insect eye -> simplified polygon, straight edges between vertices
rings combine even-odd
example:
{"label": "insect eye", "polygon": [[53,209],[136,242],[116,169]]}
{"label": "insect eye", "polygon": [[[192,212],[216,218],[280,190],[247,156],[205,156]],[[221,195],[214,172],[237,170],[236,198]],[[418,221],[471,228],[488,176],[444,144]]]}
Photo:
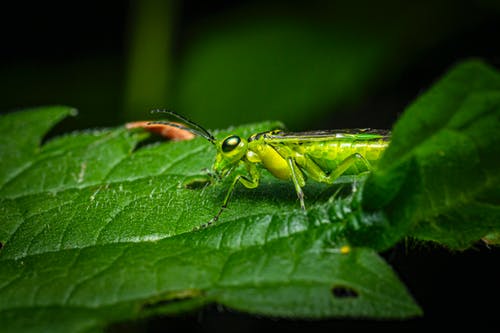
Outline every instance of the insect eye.
{"label": "insect eye", "polygon": [[225,152],[229,152],[231,151],[238,146],[241,141],[240,137],[235,135],[234,135],[225,139],[222,144],[222,151]]}

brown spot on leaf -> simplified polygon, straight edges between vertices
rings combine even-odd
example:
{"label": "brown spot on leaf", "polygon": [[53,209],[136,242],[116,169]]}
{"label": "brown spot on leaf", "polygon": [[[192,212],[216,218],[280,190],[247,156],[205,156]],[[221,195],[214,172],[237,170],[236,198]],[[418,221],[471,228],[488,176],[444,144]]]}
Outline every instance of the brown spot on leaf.
{"label": "brown spot on leaf", "polygon": [[165,138],[176,141],[181,141],[194,139],[195,135],[188,131],[171,126],[163,124],[158,124],[152,123],[148,121],[138,121],[134,122],[130,122],[125,125],[127,129],[142,128],[152,133],[158,134]]}

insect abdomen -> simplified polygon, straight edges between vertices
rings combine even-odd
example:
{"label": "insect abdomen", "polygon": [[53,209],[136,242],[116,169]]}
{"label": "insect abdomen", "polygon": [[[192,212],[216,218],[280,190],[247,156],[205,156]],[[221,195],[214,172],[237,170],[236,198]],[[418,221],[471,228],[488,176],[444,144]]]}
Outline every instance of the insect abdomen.
{"label": "insect abdomen", "polygon": [[[313,160],[326,172],[335,170],[341,162],[345,160],[348,157],[356,153],[361,155],[373,165],[380,157],[382,153],[389,144],[388,140],[380,139],[376,140],[332,140],[323,142],[305,143],[297,145],[296,150],[299,152],[308,156]],[[356,174],[367,170],[363,163],[356,163],[355,165],[347,170],[344,174]]]}

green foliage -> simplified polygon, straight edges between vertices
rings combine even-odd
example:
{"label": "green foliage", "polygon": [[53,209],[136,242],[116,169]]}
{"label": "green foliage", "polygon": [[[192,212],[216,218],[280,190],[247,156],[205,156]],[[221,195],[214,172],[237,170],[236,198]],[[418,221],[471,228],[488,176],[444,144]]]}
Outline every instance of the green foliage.
{"label": "green foliage", "polygon": [[[15,113],[2,117],[3,135],[2,151],[5,157],[16,156],[18,163],[7,164],[2,170],[3,185],[0,190],[2,213],[0,240],[3,245],[0,257],[0,311],[3,331],[32,330],[83,331],[115,322],[161,313],[178,313],[213,301],[237,309],[266,315],[315,318],[335,316],[402,317],[418,315],[420,311],[390,268],[369,248],[356,248],[344,255],[339,250],[347,241],[338,231],[342,229],[342,219],[330,212],[327,203],[318,205],[305,214],[298,209],[295,195],[288,184],[278,184],[268,176],[257,192],[239,191],[221,224],[198,231],[192,230],[212,218],[221,202],[226,183],[201,190],[182,189],[177,186],[186,175],[196,174],[213,159],[213,147],[201,139],[185,142],[150,145],[134,150],[143,136],[120,129],[81,132],[55,138],[40,146],[41,135],[57,121],[73,111],[63,106]],[[274,122],[233,129],[244,136],[280,125]]]}
{"label": "green foliage", "polygon": [[[41,145],[42,136],[58,121],[75,112],[65,107],[52,107],[9,114],[0,118],[1,138],[0,201],[0,323],[3,331],[68,331],[81,332],[100,329],[111,323],[161,314],[175,314],[215,302],[250,313],[298,318],[348,317],[403,318],[419,315],[421,311],[388,265],[377,255],[376,250],[390,247],[405,236],[433,240],[451,247],[463,247],[484,236],[491,238],[498,234],[498,137],[499,97],[498,74],[481,63],[470,62],[456,68],[410,107],[395,127],[393,143],[368,181],[358,180],[352,193],[331,195],[339,188],[310,183],[305,189],[308,212],[301,211],[291,184],[280,182],[265,174],[261,185],[255,190],[237,188],[228,209],[215,226],[194,230],[209,220],[219,208],[229,181],[199,189],[186,189],[179,186],[183,179],[196,174],[213,162],[214,148],[201,138],[190,141],[140,145],[146,135],[120,128],[80,132],[54,138]],[[230,132],[245,135],[275,127],[280,123],[265,122],[214,133],[220,138]]]}
{"label": "green foliage", "polygon": [[[385,239],[397,240],[408,234],[420,239],[433,240],[453,248],[463,249],[487,234],[499,228],[500,220],[500,173],[500,136],[498,132],[500,125],[500,74],[480,62],[471,61],[455,68],[408,108],[394,128],[393,141],[381,160],[377,169],[368,180],[364,192],[363,205],[365,209],[385,212],[391,222],[389,228],[381,232]],[[394,243],[389,241],[386,245]]]}

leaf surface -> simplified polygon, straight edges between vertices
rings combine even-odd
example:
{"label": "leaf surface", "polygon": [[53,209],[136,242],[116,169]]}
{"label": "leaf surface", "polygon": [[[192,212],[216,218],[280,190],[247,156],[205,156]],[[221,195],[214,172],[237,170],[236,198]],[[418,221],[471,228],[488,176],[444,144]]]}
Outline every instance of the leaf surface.
{"label": "leaf surface", "polygon": [[[349,317],[395,318],[419,315],[421,311],[388,265],[370,248],[354,247],[346,254],[339,249],[349,244],[342,231],[350,213],[351,197],[333,203],[327,200],[331,192],[327,187],[311,184],[306,193],[311,203],[307,214],[301,211],[291,184],[279,182],[267,175],[257,190],[239,188],[220,223],[209,228],[193,230],[211,219],[220,206],[229,181],[201,189],[187,189],[177,186],[185,177],[197,174],[212,163],[214,155],[213,147],[202,139],[187,141],[138,145],[145,135],[120,128],[78,132],[52,139],[40,146],[42,135],[56,122],[72,112],[69,108],[60,107],[27,111],[0,118],[5,137],[14,138],[19,127],[15,123],[22,123],[25,133],[34,133],[29,141],[4,140],[2,146],[5,156],[16,153],[20,156],[16,164],[7,164],[2,173],[7,175],[0,189],[1,219],[0,224],[0,322],[5,331],[72,331],[81,332],[103,328],[110,323],[144,317],[155,314],[177,313],[213,302],[251,313],[298,318]],[[235,133],[246,135],[276,127],[281,124],[268,122],[231,129]],[[223,131],[214,133],[219,137],[229,132]]]}
{"label": "leaf surface", "polygon": [[383,211],[391,222],[389,228],[379,232],[386,239],[380,242],[379,247],[389,246],[406,234],[420,239],[436,241],[449,247],[463,249],[484,236],[500,228],[500,136],[498,132],[500,125],[500,73],[478,61],[470,61],[459,65],[451,71],[411,105],[394,127],[393,141],[378,164],[378,168],[368,179],[364,190],[363,205],[366,210]]}
{"label": "leaf surface", "polygon": [[[179,186],[184,180],[211,166],[215,153],[214,147],[201,138],[181,142],[143,143],[146,134],[119,128],[77,132],[54,138],[41,145],[43,136],[56,122],[75,112],[67,107],[49,107],[1,116],[0,219],[0,323],[3,331],[65,331],[85,332],[103,329],[111,323],[162,314],[176,314],[215,302],[239,310],[262,315],[299,318],[353,317],[386,318],[405,318],[422,313],[392,270],[375,251],[389,248],[406,236],[438,242],[452,248],[465,248],[481,238],[493,244],[498,243],[499,224],[499,137],[500,83],[498,73],[480,62],[473,61],[458,66],[410,106],[395,126],[392,143],[369,178],[357,178],[353,184],[328,186],[309,182],[305,188],[307,212],[301,210],[292,184],[274,179],[263,169],[261,186],[253,190],[237,187],[229,206],[218,223],[208,228],[196,229],[210,220],[219,209],[231,178],[207,187],[188,189]],[[246,136],[281,126],[278,122],[266,122],[213,132],[219,139],[230,133]]]}

